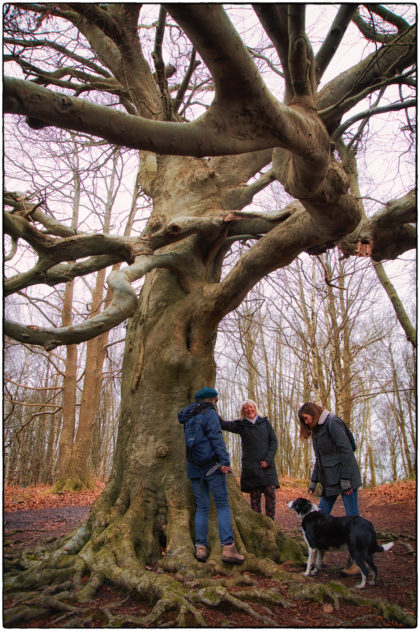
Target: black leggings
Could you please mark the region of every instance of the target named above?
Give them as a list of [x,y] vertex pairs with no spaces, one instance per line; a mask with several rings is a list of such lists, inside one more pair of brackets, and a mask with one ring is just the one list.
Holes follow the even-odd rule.
[[261,513],[261,499],[262,493],[264,493],[265,499],[265,507],[266,515],[272,519],[275,520],[276,496],[276,486],[267,486],[265,487],[259,487],[253,488],[250,492],[250,502],[252,510],[256,512]]

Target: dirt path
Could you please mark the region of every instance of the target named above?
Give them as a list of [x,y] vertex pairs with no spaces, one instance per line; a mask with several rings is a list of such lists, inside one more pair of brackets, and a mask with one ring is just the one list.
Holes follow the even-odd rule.
[[[400,606],[408,613],[415,616],[417,580],[416,545],[417,524],[415,486],[376,492],[362,490],[360,494],[360,513],[374,523],[380,542],[395,540],[394,547],[388,552],[374,556],[379,572],[377,586],[367,586],[363,594],[368,598],[385,599]],[[24,510],[28,504],[22,499],[18,511],[4,513],[4,535],[5,555],[9,550],[22,549],[71,531],[86,519],[94,497],[89,497],[89,504],[73,506],[71,497],[63,497],[58,500],[58,506],[51,505],[51,495],[45,507],[38,510]],[[272,611],[281,627],[392,627],[399,626],[382,618],[373,608],[344,605],[335,611],[330,604],[315,604],[308,601],[302,601],[293,607],[287,609],[279,608]],[[294,512],[287,508],[286,502],[305,494],[304,489],[296,484],[282,484],[277,494],[276,522],[289,536],[301,538],[301,531]],[[323,583],[332,580],[341,582],[349,588],[360,582],[358,578],[342,578],[340,572],[347,559],[346,551],[335,551],[326,554],[327,567],[317,576],[306,579],[312,582]],[[95,602],[99,612],[110,603],[121,601],[121,611],[144,615],[148,609],[130,597],[124,601],[125,596],[110,586],[103,586],[97,596]],[[255,627],[255,620],[245,613],[205,610],[204,614],[212,627],[232,626],[237,628]],[[54,628],[54,617],[44,620],[38,620],[28,626],[40,628]],[[251,576],[262,587],[277,586],[274,581]],[[287,562],[284,567],[291,572],[301,573],[304,569]],[[333,513],[338,516],[345,513],[340,499]],[[76,495],[74,501],[80,502],[84,499]],[[278,586],[280,591],[285,587]]]

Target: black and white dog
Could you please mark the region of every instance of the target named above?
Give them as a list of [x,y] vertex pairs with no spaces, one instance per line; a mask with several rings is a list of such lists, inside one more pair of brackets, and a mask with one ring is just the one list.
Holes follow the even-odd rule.
[[[339,548],[346,545],[350,555],[360,569],[363,578],[357,588],[361,589],[365,587],[369,571],[366,562],[372,571],[371,585],[375,584],[377,573],[377,568],[373,562],[373,553],[387,551],[393,546],[392,542],[382,546],[378,544],[375,530],[371,522],[359,516],[334,517],[318,509],[318,507],[305,498],[299,498],[287,503],[288,507],[295,511],[300,519],[304,538],[308,548],[308,558],[305,576],[317,573],[321,566],[324,553],[330,548]],[[312,569],[316,554],[315,568]]]

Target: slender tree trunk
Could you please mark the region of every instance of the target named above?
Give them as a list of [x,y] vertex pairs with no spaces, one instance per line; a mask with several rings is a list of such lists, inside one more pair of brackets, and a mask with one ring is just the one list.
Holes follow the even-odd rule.
[[[60,471],[60,477],[54,487],[54,491],[63,489],[76,490],[94,487],[95,483],[90,470],[89,457],[92,445],[95,417],[99,402],[106,345],[109,337],[109,331],[87,342],[83,389],[79,413],[79,419],[76,436],[72,443],[70,452],[66,451],[68,456]],[[111,213],[115,196],[117,160],[117,154],[114,158],[105,207],[103,232],[108,235],[111,218]],[[91,319],[103,309],[103,295],[105,283],[106,269],[97,272],[95,286],[92,295],[90,314]],[[110,301],[112,292],[108,289],[107,297],[105,302]],[[132,221],[132,213],[130,213],[130,221]],[[133,197],[137,197],[137,193]]]
[[257,377],[257,373],[255,363],[256,359],[254,354],[256,343],[256,327],[251,313],[245,312],[240,319],[241,343],[243,347],[246,365],[247,379],[247,398],[256,401],[257,399],[256,385]]
[[[89,458],[92,442],[95,417],[98,405],[102,375],[104,353],[100,350],[100,346],[103,342],[102,335],[87,342],[83,389],[79,414],[79,420],[76,437],[73,445],[71,458],[65,475],[67,487],[70,486],[74,491],[85,487],[89,488],[95,486],[89,469]],[[105,269],[97,273],[96,285],[92,297],[91,318],[101,309],[103,287],[105,282]],[[109,334],[105,334],[106,339]]]
[[366,449],[368,456],[368,460],[370,475],[370,483],[371,487],[375,487],[377,483],[376,480],[376,471],[374,455],[373,448],[372,430],[371,426],[370,411],[370,407],[369,402],[367,402],[366,415],[367,441]]
[[[77,345],[66,345],[66,352],[65,371],[63,381],[63,417],[59,448],[58,475],[58,487],[53,486],[53,490],[61,490],[65,478],[70,464],[76,424],[77,382],[77,366],[78,352]],[[71,226],[74,230],[77,228],[79,212],[81,191],[81,187],[78,158],[78,154],[75,150],[71,156],[73,175],[74,189],[73,210]],[[62,326],[71,326],[72,322],[72,311],[74,288],[74,280],[66,283],[65,287],[62,314]]]
[[[59,447],[58,479],[64,478],[68,469],[71,456],[75,430],[76,414],[77,371],[77,355],[78,357],[77,345],[67,345],[66,352],[65,370],[63,380],[63,401],[62,426]],[[65,285],[64,297],[62,315],[62,320],[63,326],[67,326],[71,325],[71,311],[73,300],[73,280]]]
[[404,408],[402,404],[399,389],[399,384],[397,372],[391,348],[389,348],[393,375],[394,402],[393,402],[392,407],[394,414],[396,423],[399,431],[399,435],[402,443],[402,453],[403,461],[405,466],[406,474],[411,477],[415,474],[414,468],[409,447],[405,421],[404,416]]

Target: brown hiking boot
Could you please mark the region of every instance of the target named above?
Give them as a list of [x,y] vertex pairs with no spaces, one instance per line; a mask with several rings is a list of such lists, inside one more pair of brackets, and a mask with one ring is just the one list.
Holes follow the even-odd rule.
[[347,569],[348,568],[340,570],[340,575],[343,576],[347,577],[351,576],[355,576],[360,575],[361,571],[359,567],[356,563],[352,562],[354,563]]
[[236,547],[234,543],[226,545],[223,546],[222,561],[233,564],[241,564],[245,561],[245,557],[237,552]]
[[209,556],[209,552],[207,547],[203,545],[197,545],[196,548],[196,556],[197,560],[201,562],[205,562]]

